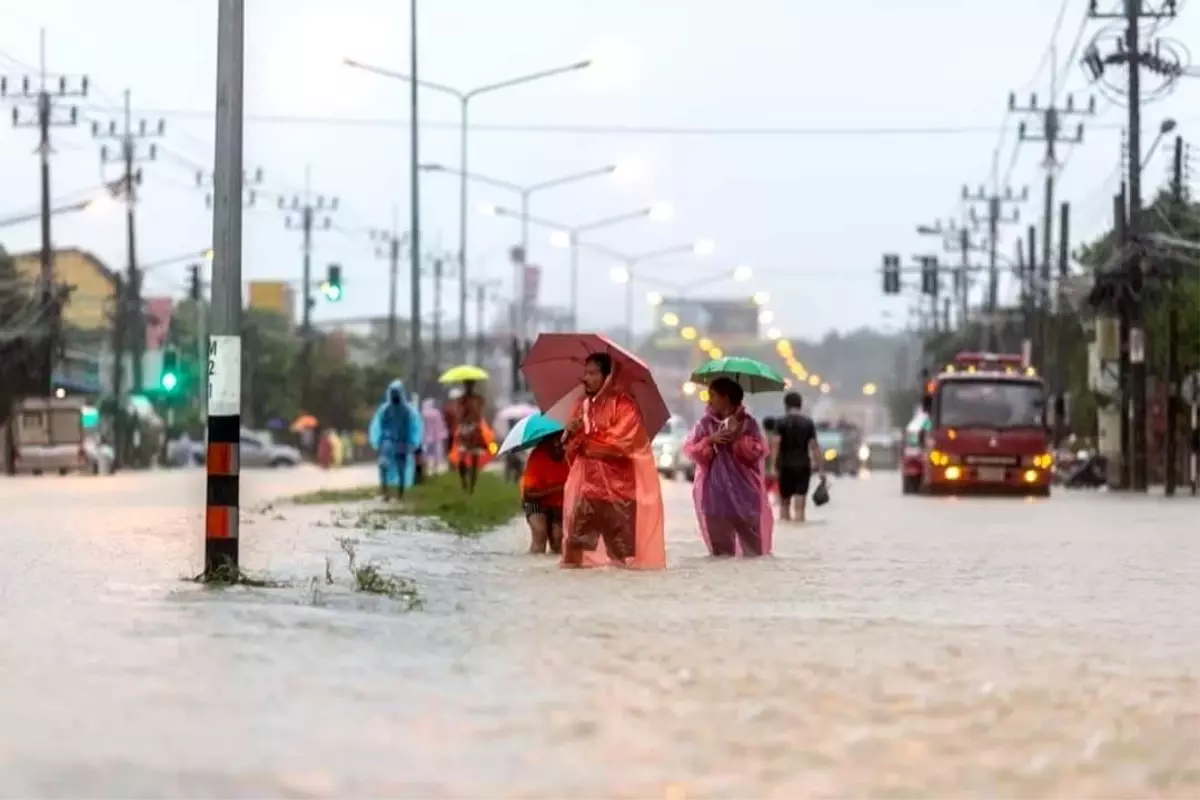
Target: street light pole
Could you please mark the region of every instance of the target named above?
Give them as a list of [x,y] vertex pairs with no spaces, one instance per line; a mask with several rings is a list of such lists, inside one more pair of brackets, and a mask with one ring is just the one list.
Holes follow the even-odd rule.
[[[638,219],[647,218],[666,221],[673,215],[673,206],[665,201],[651,206],[627,213],[603,218],[579,225],[571,226],[528,213],[528,204],[524,202],[519,212],[502,207],[489,207],[490,214],[521,219],[523,240],[527,241],[530,224],[551,229],[570,250],[570,308],[572,329],[577,329],[578,321],[579,256],[580,234],[614,226]],[[561,180],[533,187],[539,189],[561,184],[565,181]],[[526,197],[528,193],[522,192],[522,198]],[[552,237],[552,245],[557,243]]]
[[[588,68],[593,62],[589,59],[562,66],[523,75],[464,91],[448,85],[422,80],[417,76],[416,51],[416,0],[412,0],[414,29],[412,34],[413,54],[409,74],[404,74],[344,57],[343,62],[348,67],[359,69],[412,84],[414,96],[412,103],[415,111],[417,86],[449,95],[457,99],[460,105],[460,194],[459,267],[460,289],[460,338],[465,356],[467,323],[468,273],[466,265],[468,238],[468,183],[469,175],[468,154],[470,101],[480,95],[537,81]],[[411,122],[415,142],[417,122],[414,117]],[[419,213],[414,209],[412,213],[415,220]],[[415,162],[412,166],[415,174],[418,166]]]

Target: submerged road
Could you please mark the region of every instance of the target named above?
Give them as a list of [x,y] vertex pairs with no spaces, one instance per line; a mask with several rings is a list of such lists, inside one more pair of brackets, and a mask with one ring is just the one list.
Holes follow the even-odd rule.
[[[685,484],[666,484],[670,571],[660,574],[559,571],[550,559],[524,556],[521,525],[472,540],[397,525],[393,530],[359,529],[356,509],[265,507],[267,499],[329,484],[356,485],[372,479],[363,471],[263,471],[245,475],[244,563],[292,586],[211,592],[179,579],[199,568],[202,472],[0,481],[0,797],[544,797],[1127,796],[1196,797],[1200,791],[1200,503],[1065,492],[1045,501],[901,497],[894,473],[835,482],[833,502],[805,526],[780,526],[771,560],[713,563],[704,557]],[[426,608],[413,612],[345,589],[346,558],[335,539],[350,536],[358,557],[417,580]],[[327,558],[337,584],[324,582]]]

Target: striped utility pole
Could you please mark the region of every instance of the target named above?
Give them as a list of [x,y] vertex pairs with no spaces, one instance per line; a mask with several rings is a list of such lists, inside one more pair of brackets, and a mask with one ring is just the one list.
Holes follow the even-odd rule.
[[241,284],[243,155],[244,0],[219,0],[218,11],[217,75],[213,196],[213,255],[207,376],[208,440],[206,461],[205,576],[212,578],[218,569],[236,573],[239,561],[239,468],[241,413],[241,343],[242,288]]

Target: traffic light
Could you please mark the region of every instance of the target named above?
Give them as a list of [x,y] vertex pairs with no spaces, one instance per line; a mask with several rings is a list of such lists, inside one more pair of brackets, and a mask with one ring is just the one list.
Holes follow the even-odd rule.
[[883,292],[887,295],[895,295],[900,293],[900,259],[898,255],[894,254],[885,254],[883,257]]
[[337,302],[342,299],[343,293],[341,270],[341,265],[337,264],[330,264],[327,269],[327,277],[325,282],[322,286],[322,292],[330,302]]
[[192,264],[189,268],[189,297],[194,302],[199,302],[201,295],[200,264]]
[[939,286],[939,267],[937,258],[934,256],[923,256],[921,259],[921,293],[928,295],[937,295]]
[[163,352],[162,369],[160,377],[160,385],[163,390],[168,393],[172,393],[179,387],[178,355],[176,351],[172,349],[168,349]]

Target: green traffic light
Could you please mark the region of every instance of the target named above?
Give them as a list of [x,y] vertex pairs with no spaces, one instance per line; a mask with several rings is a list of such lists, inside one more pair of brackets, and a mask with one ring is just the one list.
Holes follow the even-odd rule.
[[328,300],[332,302],[336,302],[340,300],[342,296],[342,289],[340,285],[325,284],[322,288]]
[[173,373],[164,373],[161,378],[161,385],[163,389],[169,392],[174,391],[178,385],[178,376]]

